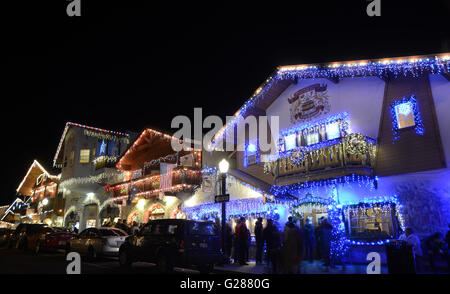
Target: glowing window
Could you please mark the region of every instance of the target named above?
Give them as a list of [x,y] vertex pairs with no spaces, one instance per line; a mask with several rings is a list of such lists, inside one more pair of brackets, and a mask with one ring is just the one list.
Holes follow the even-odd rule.
[[248,152],[251,153],[255,153],[256,151],[256,145],[252,143],[249,143],[247,149]]
[[296,134],[292,134],[290,135],[285,137],[286,151],[291,150],[295,148],[296,148]]
[[335,123],[328,124],[326,127],[327,139],[330,140],[341,137],[340,136],[340,132],[339,125],[336,121]]
[[395,112],[397,120],[398,128],[400,129],[408,127],[415,126],[415,122],[414,118],[413,109],[411,102],[406,102],[395,106]]
[[319,142],[319,136],[318,132],[315,132],[307,134],[307,145],[310,145],[315,144]]
[[89,163],[90,161],[90,149],[84,149],[80,150],[80,158],[79,162],[82,163]]

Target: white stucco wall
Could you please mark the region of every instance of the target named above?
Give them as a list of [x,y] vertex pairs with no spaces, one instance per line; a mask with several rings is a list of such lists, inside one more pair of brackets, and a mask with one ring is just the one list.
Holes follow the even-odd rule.
[[450,109],[450,82],[441,75],[433,74],[434,75],[429,75],[432,93],[434,101],[439,128],[443,147],[446,160],[447,167],[450,167],[450,117],[449,113]]
[[336,84],[326,79],[311,79],[301,80],[295,85],[289,86],[272,104],[267,110],[267,116],[279,116],[280,126],[280,130],[288,129],[299,124],[293,124],[290,120],[290,106],[288,99],[298,90],[317,83],[322,84],[327,84],[327,91],[331,108],[329,113],[315,117],[308,122],[314,122],[345,111],[350,114],[350,129],[354,132],[359,132],[375,139],[377,139],[385,85],[384,81],[377,77],[367,77],[365,78],[345,78],[341,80]]

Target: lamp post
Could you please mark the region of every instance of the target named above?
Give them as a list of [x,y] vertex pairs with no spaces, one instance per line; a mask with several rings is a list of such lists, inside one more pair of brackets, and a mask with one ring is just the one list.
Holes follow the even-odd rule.
[[[224,195],[226,194],[226,172],[227,174],[229,168],[229,164],[226,159],[222,159],[219,163],[219,170],[221,174],[221,178],[222,182],[221,187],[221,194]],[[222,202],[222,215],[221,222],[222,230],[221,228],[222,246],[222,250],[225,255],[225,253],[226,247],[225,249],[226,228],[226,202]]]

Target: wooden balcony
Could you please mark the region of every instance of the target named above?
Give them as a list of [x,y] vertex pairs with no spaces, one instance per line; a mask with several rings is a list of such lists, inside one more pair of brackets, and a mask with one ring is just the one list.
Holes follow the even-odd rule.
[[373,139],[357,134],[350,134],[345,137],[327,141],[318,144],[307,146],[303,146],[280,155],[275,159],[264,163],[264,167],[265,173],[272,174],[277,185],[286,185],[301,182],[328,179],[353,174],[372,176],[376,153],[376,145]]
[[[136,195],[140,194],[144,197],[151,195],[156,195],[160,192],[161,186],[161,174],[153,174],[151,175],[145,175],[140,178],[131,180],[113,185],[109,188],[114,191],[114,197],[127,196],[134,187],[137,187]],[[190,191],[201,185],[202,179],[202,175],[200,169],[182,167],[178,167],[172,171],[172,179],[171,187],[163,192],[174,193],[181,191]]]

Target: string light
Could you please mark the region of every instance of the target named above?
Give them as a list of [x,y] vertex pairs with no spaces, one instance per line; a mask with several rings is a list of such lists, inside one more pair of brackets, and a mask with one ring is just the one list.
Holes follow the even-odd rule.
[[355,62],[348,62],[343,64],[333,63],[322,65],[300,65],[279,67],[277,72],[268,78],[254,93],[234,115],[234,118],[218,131],[209,144],[209,147],[215,147],[227,130],[241,122],[247,111],[251,109],[274,85],[280,81],[287,80],[293,80],[316,78],[327,78],[334,79],[339,78],[376,76],[384,79],[390,76],[396,78],[401,75],[417,77],[422,74],[427,73],[438,74],[450,71],[449,55],[438,55],[433,57],[425,56],[420,58],[371,60]]
[[63,143],[66,135],[70,127],[73,126],[89,130],[91,130],[104,133],[118,136],[129,137],[128,133],[124,133],[113,131],[88,126],[76,123],[71,122],[67,122],[65,126],[64,130],[58,145],[56,153],[54,157],[53,162],[54,167],[62,167],[62,165],[56,163],[57,159]]

